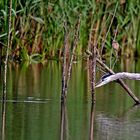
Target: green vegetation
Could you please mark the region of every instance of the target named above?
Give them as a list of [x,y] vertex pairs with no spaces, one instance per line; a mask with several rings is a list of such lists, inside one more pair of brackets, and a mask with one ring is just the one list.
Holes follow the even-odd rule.
[[[38,61],[40,62],[46,59],[55,58],[61,57],[63,51],[64,33],[63,25],[65,20],[67,22],[68,34],[68,38],[67,45],[71,48],[74,38],[74,33],[77,27],[77,22],[80,16],[80,32],[78,46],[76,52],[78,56],[83,54],[88,49],[89,39],[91,35],[94,42],[98,43],[98,47],[99,51],[103,50],[103,54],[110,54],[111,47],[112,41],[115,37],[121,48],[120,55],[129,56],[139,56],[140,54],[140,0],[128,0],[127,2],[124,0],[114,0],[110,1],[106,0],[51,0],[48,1],[44,0],[13,0],[12,9],[12,27],[11,32],[12,36],[11,38],[12,46],[9,51],[9,55],[11,60],[23,60]],[[1,57],[6,56],[2,48],[6,47],[8,27],[8,21],[7,23],[8,15],[7,0],[1,0],[0,5],[0,47]],[[91,30],[95,31],[91,34]]]

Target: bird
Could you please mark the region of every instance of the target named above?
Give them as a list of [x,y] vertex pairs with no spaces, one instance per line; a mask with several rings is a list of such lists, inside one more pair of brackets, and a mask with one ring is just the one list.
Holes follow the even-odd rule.
[[86,51],[85,49],[85,53],[90,56],[92,56],[93,55],[91,51],[87,49]]
[[114,39],[113,38],[112,45],[113,49],[114,49],[117,59],[118,57],[118,53],[120,49],[119,43]]
[[100,81],[104,81],[105,79],[106,78],[112,75],[111,73],[106,73],[101,77]]
[[140,73],[135,73],[123,72],[119,72],[114,74],[108,73],[106,74],[101,77],[100,81],[96,84],[96,88],[104,85],[110,82],[114,81],[118,83],[119,81],[120,83],[119,79],[125,79],[136,80],[140,80]]
[[107,78],[113,74],[110,73],[105,73],[100,79],[98,83],[96,83],[96,87],[102,86],[102,82],[103,84],[106,83],[106,79],[109,79]]

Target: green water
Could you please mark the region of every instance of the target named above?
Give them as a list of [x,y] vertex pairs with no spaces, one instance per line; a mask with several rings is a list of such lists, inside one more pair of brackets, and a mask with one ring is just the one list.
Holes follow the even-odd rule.
[[[2,102],[1,105],[1,113],[0,117],[1,133],[1,139],[5,136],[5,140],[76,140],[87,140],[91,139],[98,140],[131,140],[140,139],[140,110],[139,106],[133,107],[134,102],[120,86],[115,83],[109,84],[96,90],[96,99],[97,97],[96,105],[92,108],[91,104],[91,100],[88,75],[86,63],[80,61],[73,65],[72,76],[69,87],[68,95],[67,100],[67,104],[61,106],[60,98],[61,90],[61,63],[54,61],[49,61],[46,65],[39,64],[35,64],[29,65],[25,64],[21,65],[15,64],[10,64],[8,68],[7,98],[8,102],[6,103],[5,116],[5,123],[2,123]],[[120,71],[139,72],[140,70],[140,61],[136,61],[126,60],[125,62],[121,61],[115,69]],[[127,83],[138,97],[140,98],[140,90],[139,81],[126,81]],[[2,89],[2,83],[0,87]],[[2,127],[3,124],[6,127]],[[1,73],[0,77],[2,77]],[[0,96],[2,97],[2,93]]]

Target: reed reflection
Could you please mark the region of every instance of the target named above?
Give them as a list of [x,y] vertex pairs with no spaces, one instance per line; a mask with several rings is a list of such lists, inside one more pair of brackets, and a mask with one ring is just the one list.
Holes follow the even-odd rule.
[[2,104],[2,114],[1,127],[1,139],[4,140],[5,140],[5,135],[6,121],[6,101],[3,101]]
[[93,140],[94,138],[94,124],[95,112],[95,108],[96,104],[94,103],[92,103],[91,108],[90,121],[90,129],[89,140]]
[[60,123],[60,138],[61,140],[65,140],[68,139],[68,122],[67,111],[66,102],[64,101],[62,102],[61,103],[61,116],[60,120],[61,118]]
[[[8,56],[5,57],[7,57],[5,61],[4,67],[3,71],[4,70],[2,78],[3,91],[1,92],[3,92],[2,95],[2,113],[1,128],[1,139],[4,140],[5,140],[5,137],[6,133],[5,135],[6,121],[6,106],[7,92],[7,69],[8,65],[7,67],[8,63]],[[1,70],[0,68],[0,73],[2,73]]]

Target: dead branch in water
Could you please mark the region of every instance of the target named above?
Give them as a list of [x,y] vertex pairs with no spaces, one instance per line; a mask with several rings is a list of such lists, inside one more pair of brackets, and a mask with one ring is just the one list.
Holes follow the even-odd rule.
[[[130,97],[134,100],[136,104],[140,104],[140,101],[139,100],[135,95],[130,89],[124,82],[122,79],[118,79],[119,84],[125,89]],[[112,71],[114,70],[112,70],[109,68],[108,67],[108,66],[103,63],[103,62],[98,59],[97,58],[97,62],[109,72],[109,73],[114,74],[116,74]]]

